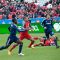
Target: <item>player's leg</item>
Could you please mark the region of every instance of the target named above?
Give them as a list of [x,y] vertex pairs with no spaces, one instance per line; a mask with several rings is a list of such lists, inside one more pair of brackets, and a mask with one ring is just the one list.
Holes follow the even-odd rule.
[[34,40],[37,40],[41,38],[37,37],[34,37],[33,36]]
[[18,44],[16,43],[12,45],[9,49],[9,50],[11,53],[13,49],[17,47],[15,46],[18,46]]
[[34,46],[34,47],[42,45],[40,46],[44,46],[44,42],[45,38],[41,37],[37,38],[39,39],[39,43],[37,44],[32,45]]
[[[19,53],[18,51],[19,55],[25,55],[23,54],[22,53],[23,42],[21,41],[16,37],[14,37],[14,42],[17,44],[15,44],[10,48],[8,53],[10,53],[11,53],[14,48],[19,45]],[[11,54],[9,54],[9,55],[10,55]]]
[[18,55],[25,55],[23,54],[22,54],[23,42],[21,40],[17,40],[19,41],[15,42],[19,44],[19,50]]
[[40,43],[32,45],[35,46],[33,47],[39,46],[42,44]]
[[19,45],[17,43],[13,45],[8,49],[8,55],[11,55],[13,49],[17,46]]
[[45,32],[45,36],[46,36],[48,40],[49,38],[49,32]]
[[57,37],[55,36],[53,32],[50,32],[50,34],[54,39],[55,44],[56,48],[59,48],[57,41]]
[[18,39],[16,42],[19,46],[19,52],[17,53],[21,53],[22,52],[23,42]]
[[[19,53],[18,51],[19,55],[22,53],[23,42],[21,41],[25,38],[24,37],[23,35],[20,35],[20,37],[17,41],[17,42],[19,45]],[[24,55],[23,53],[22,55]]]
[[7,49],[12,43],[11,39],[10,38],[9,36],[8,38],[5,46],[1,46],[0,49],[0,50]]
[[32,39],[29,40],[31,41],[28,47],[31,48],[31,47],[34,48],[33,46],[34,42],[34,40]]
[[0,50],[6,49],[11,45],[6,45],[4,46],[0,46]]
[[[32,37],[30,36],[32,35],[26,34],[25,38],[31,41],[31,42],[28,47],[31,48],[31,47],[34,43],[34,38]],[[32,48],[33,48],[33,47],[32,46]]]
[[[17,47],[15,46],[18,46],[17,42],[16,44],[12,45],[12,46],[9,50],[9,52],[12,52],[13,49]],[[20,41],[21,43],[24,38],[24,36],[23,35],[19,35],[19,36]]]
[[56,48],[60,48],[59,47],[57,40],[57,37],[53,35],[54,40]]

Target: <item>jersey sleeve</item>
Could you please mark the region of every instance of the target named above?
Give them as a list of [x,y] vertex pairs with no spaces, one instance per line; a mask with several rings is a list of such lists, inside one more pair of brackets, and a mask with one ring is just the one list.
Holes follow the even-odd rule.
[[45,27],[46,27],[45,23],[45,19],[42,23],[42,26]]
[[10,27],[12,26],[9,26],[8,29],[10,32]]
[[24,32],[26,30],[22,28],[20,29],[16,26],[14,26],[14,30],[15,29],[19,32]]

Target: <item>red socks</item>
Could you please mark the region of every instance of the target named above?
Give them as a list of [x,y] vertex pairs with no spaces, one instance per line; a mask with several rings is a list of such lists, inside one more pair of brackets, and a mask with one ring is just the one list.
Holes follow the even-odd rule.
[[11,51],[19,44],[15,44],[11,47],[10,51]]
[[34,40],[38,40],[38,37],[34,37]]
[[28,47],[31,48],[31,47],[34,43],[34,41],[31,41],[31,42]]

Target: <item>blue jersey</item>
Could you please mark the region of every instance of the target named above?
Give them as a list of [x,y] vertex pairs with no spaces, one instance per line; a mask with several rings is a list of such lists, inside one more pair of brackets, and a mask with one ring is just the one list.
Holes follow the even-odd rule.
[[9,28],[10,34],[11,35],[17,36],[16,35],[17,31],[19,32],[26,31],[23,29],[18,29],[17,25],[13,23],[12,23]]
[[52,31],[53,26],[52,21],[51,19],[47,20],[47,19],[43,21],[42,24],[45,28],[46,26],[46,30]]

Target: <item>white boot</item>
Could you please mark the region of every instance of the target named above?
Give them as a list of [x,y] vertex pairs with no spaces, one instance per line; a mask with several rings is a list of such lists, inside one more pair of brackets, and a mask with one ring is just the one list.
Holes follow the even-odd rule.
[[20,53],[17,55],[24,56],[24,54],[22,53]]

